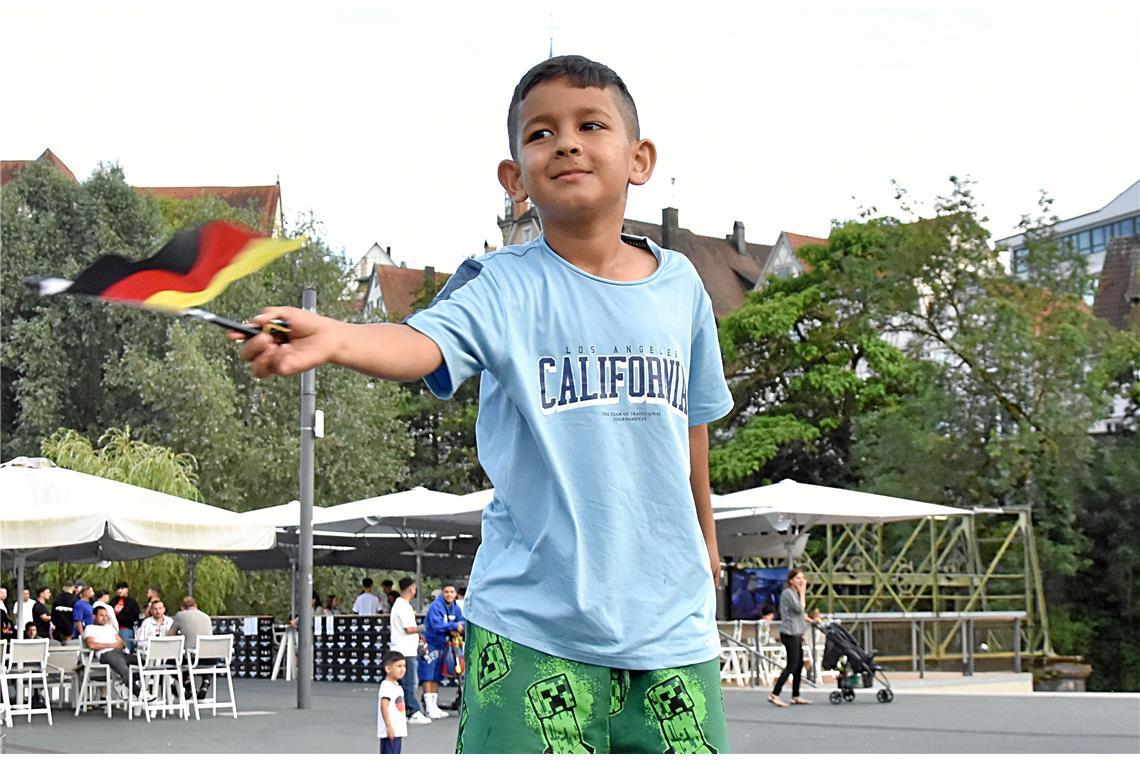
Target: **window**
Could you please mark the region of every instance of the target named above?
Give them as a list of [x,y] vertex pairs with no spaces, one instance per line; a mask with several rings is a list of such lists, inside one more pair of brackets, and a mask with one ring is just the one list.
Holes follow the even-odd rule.
[[1086,230],[1081,232],[1077,235],[1078,243],[1078,250],[1084,254],[1091,252],[1091,236],[1090,231]]
[[1027,250],[1024,248],[1019,248],[1014,250],[1013,255],[1013,269],[1015,274],[1020,275],[1026,274],[1028,271],[1028,262],[1026,256]]
[[1098,227],[1091,230],[1092,242],[1091,252],[1095,253],[1102,252],[1105,248],[1107,227]]

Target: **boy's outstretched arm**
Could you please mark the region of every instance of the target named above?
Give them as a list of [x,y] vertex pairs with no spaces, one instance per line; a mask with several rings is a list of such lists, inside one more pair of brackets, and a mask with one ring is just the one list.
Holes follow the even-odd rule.
[[[259,335],[246,341],[240,356],[250,363],[253,374],[259,378],[275,375],[293,375],[325,363],[334,363],[383,379],[401,381],[417,380],[431,373],[443,363],[442,354],[433,340],[407,325],[394,323],[350,324],[292,307],[273,307],[265,310],[251,321],[260,326],[273,319],[283,319],[290,325],[289,343],[276,343],[270,335]],[[227,335],[232,339],[245,338],[239,333],[231,332]]]
[[694,498],[698,519],[707,548],[714,587],[719,584],[720,572],[720,562],[710,492],[708,465],[709,437],[707,425],[697,425],[688,428],[690,456],[690,483]]

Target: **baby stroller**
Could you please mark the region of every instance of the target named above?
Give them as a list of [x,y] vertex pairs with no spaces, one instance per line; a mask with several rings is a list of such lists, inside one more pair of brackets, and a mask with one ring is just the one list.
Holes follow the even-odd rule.
[[851,702],[855,699],[855,688],[871,688],[877,680],[882,686],[875,695],[880,703],[890,703],[893,699],[893,692],[890,687],[890,683],[882,667],[874,662],[875,652],[866,653],[859,645],[851,634],[836,622],[829,622],[821,628],[826,637],[821,666],[823,670],[836,670],[838,674],[838,689],[830,693],[829,700],[832,704],[839,704],[844,701]]

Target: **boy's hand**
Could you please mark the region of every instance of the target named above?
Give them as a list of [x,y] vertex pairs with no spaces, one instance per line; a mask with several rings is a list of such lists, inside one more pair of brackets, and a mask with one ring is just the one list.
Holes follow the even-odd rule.
[[[263,334],[246,340],[241,350],[241,357],[251,364],[251,370],[255,377],[262,378],[273,375],[293,375],[327,362],[333,358],[340,345],[340,335],[343,323],[305,310],[291,307],[275,307],[266,309],[251,321],[259,327],[274,319],[283,319],[288,323],[290,330],[290,342],[278,344],[271,335]],[[230,331],[226,336],[233,340],[241,340],[245,338],[241,333]]]
[[393,726],[389,725],[386,727],[387,731],[387,739],[390,740],[396,739],[395,738]]

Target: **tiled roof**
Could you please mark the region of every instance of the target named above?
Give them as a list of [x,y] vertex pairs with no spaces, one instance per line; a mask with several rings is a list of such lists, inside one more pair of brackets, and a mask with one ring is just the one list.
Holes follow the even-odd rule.
[[[34,161],[28,160],[2,160],[0,164],[0,186],[5,185],[12,180],[17,173]],[[57,169],[73,182],[77,182],[75,175],[51,150],[47,148],[35,161],[48,163]]]
[[[744,302],[746,293],[752,289],[771,251],[771,246],[750,243],[746,243],[747,255],[740,254],[731,239],[699,235],[681,226],[677,241],[671,241],[670,248],[685,254],[693,264],[711,298],[715,317],[719,319],[736,309]],[[626,219],[622,230],[628,234],[647,237],[661,245],[662,240],[661,225]]]
[[[424,287],[427,275],[425,270],[385,265],[376,265],[375,270],[387,316],[390,321],[399,321],[413,312],[413,303]],[[451,275],[447,273],[437,272],[434,274],[435,290],[439,289]]]
[[793,252],[797,250],[804,244],[813,244],[826,246],[829,242],[827,238],[822,238],[798,234],[784,231],[784,233],[788,240],[792,248]]
[[263,186],[229,187],[214,186],[196,187],[135,187],[136,191],[150,195],[184,200],[204,196],[218,197],[228,205],[236,209],[255,209],[258,213],[258,224],[260,231],[272,234],[280,200],[280,189],[278,185]]
[[1109,243],[1093,307],[1093,313],[1119,329],[1140,325],[1140,236],[1114,238]]

